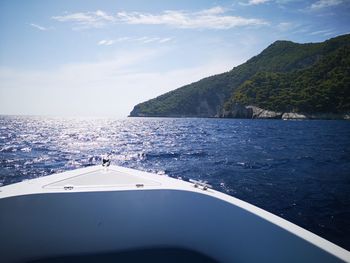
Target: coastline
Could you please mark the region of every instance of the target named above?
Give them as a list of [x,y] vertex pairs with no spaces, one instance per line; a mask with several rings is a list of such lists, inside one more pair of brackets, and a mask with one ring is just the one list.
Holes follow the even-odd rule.
[[257,119],[270,119],[293,120],[350,120],[350,113],[332,113],[328,112],[324,113],[310,113],[288,112],[280,112],[268,110],[255,106],[251,105],[245,106],[239,104],[235,104],[230,110],[224,110],[220,117],[225,118],[234,118]]
[[237,105],[237,104],[230,110],[223,110],[221,114],[218,114],[214,116],[202,115],[197,115],[195,114],[191,115],[169,114],[164,115],[160,114],[149,115],[143,113],[131,114],[127,117],[156,118],[209,118],[232,119],[265,119],[288,120],[345,120],[350,121],[350,113],[308,113],[286,112],[278,112],[264,109],[251,105],[247,106]]

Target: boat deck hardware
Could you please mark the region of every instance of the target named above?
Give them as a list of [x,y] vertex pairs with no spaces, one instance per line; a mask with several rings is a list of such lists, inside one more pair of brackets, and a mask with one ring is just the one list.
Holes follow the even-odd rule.
[[190,179],[189,181],[194,184],[194,187],[197,188],[200,186],[201,186],[203,190],[207,190],[208,188],[212,188],[212,186],[206,182],[205,181],[197,180]]
[[102,160],[102,165],[103,167],[107,167],[111,165],[110,164],[111,162],[109,157],[107,156],[108,157],[103,157]]

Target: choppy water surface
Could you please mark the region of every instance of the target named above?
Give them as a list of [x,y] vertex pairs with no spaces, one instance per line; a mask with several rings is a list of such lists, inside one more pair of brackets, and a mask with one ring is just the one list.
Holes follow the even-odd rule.
[[186,179],[199,179],[208,181],[215,189],[249,202],[289,220],[329,240],[350,250],[350,122],[342,121],[288,121],[201,119],[115,119],[26,117],[0,116],[0,182],[4,185],[63,171],[92,165],[101,164],[101,154],[110,153],[114,164]]

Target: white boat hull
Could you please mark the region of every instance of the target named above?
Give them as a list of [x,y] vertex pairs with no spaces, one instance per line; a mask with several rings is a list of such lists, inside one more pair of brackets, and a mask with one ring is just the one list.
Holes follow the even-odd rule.
[[[0,231],[2,238],[0,249],[1,262],[25,262],[65,256],[129,251],[141,249],[164,248],[177,248],[197,252],[220,262],[335,262],[350,261],[349,252],[287,221],[242,201],[210,189],[206,191],[187,182],[124,168],[112,166],[107,173],[99,167],[92,167],[2,187],[0,194]],[[110,171],[135,177],[131,180],[127,179],[120,184],[111,180],[107,184],[104,179]],[[101,173],[101,181],[93,179],[90,183],[87,179]]]

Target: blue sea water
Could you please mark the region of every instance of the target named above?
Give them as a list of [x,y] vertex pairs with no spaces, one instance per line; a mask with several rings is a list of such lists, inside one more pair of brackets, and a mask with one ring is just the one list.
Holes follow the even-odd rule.
[[100,164],[102,155],[109,153],[114,164],[167,175],[176,178],[205,180],[216,189],[265,209],[315,233],[345,248],[350,250],[350,121],[291,121],[269,120],[147,118],[112,119],[94,118],[72,118],[0,116],[0,184],[5,185],[76,168]]

